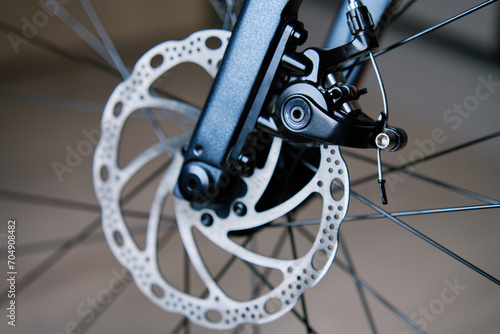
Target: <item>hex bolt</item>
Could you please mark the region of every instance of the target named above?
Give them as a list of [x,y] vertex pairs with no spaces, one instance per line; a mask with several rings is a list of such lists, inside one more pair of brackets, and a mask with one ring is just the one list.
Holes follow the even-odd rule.
[[242,202],[236,202],[233,208],[236,215],[237,215],[241,217],[245,216],[247,212],[247,208]]
[[309,105],[306,100],[301,97],[292,97],[285,103],[282,112],[282,118],[285,124],[292,130],[298,131],[304,129],[308,125],[311,118],[311,110]]
[[388,148],[391,144],[391,140],[388,134],[384,133],[381,133],[377,135],[376,140],[376,146],[381,149],[384,150]]
[[213,217],[209,214],[208,213],[204,213],[201,218],[201,222],[204,226],[209,227],[213,225]]
[[375,141],[376,146],[382,150],[387,151],[396,151],[403,148],[406,144],[407,140],[407,134],[402,130],[397,128],[391,127],[387,127],[380,133],[376,136]]

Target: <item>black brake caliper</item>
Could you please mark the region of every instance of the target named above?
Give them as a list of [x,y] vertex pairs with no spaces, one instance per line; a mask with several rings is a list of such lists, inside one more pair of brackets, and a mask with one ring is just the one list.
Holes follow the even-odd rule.
[[269,131],[286,139],[298,143],[337,145],[356,148],[381,148],[391,152],[400,149],[406,144],[406,134],[402,130],[388,126],[385,114],[381,113],[378,119],[374,120],[362,112],[358,99],[367,90],[359,90],[356,86],[347,84],[342,69],[343,65],[364,55],[379,45],[369,10],[358,0],[356,6],[351,6],[347,14],[348,23],[354,39],[349,43],[330,50],[312,48],[300,53],[288,53],[282,58],[283,67],[288,70],[290,78],[288,85],[278,97],[274,114],[261,118],[259,123]]

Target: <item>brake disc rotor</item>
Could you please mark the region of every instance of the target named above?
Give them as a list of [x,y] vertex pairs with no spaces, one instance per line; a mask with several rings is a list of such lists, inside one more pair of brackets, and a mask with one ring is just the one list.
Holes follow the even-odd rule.
[[[129,78],[117,86],[106,105],[102,120],[102,135],[96,150],[93,169],[95,190],[102,209],[102,225],[109,246],[118,261],[130,271],[138,288],[154,303],[166,311],[179,313],[198,325],[214,329],[229,329],[245,323],[259,324],[275,320],[293,308],[304,291],[317,284],[326,273],[334,259],[338,242],[338,230],[347,210],[349,195],[349,180],[346,166],[336,146],[321,146],[320,151],[320,161],[313,177],[300,191],[284,202],[264,211],[257,211],[256,207],[275,171],[283,142],[278,138],[273,139],[266,162],[262,168],[257,168],[250,177],[241,177],[247,188],[245,195],[234,200],[231,207],[237,202],[246,208],[244,214],[231,211],[227,217],[222,218],[209,209],[195,210],[190,203],[178,198],[174,198],[177,227],[187,253],[197,273],[207,288],[208,296],[201,298],[181,291],[166,281],[159,269],[157,258],[158,233],[163,207],[168,196],[172,196],[183,161],[181,148],[189,140],[185,137],[175,137],[154,145],[137,156],[124,168],[118,166],[118,156],[120,140],[125,123],[134,111],[152,108],[172,110],[172,102],[151,94],[151,87],[158,78],[179,64],[189,62],[200,65],[214,78],[231,34],[222,30],[208,30],[195,33],[183,41],[168,41],[153,48],[139,60]],[[309,198],[313,194],[319,194],[323,201],[318,232],[309,250],[300,258],[288,260],[262,255],[243,247],[228,236],[229,232],[250,230],[267,224],[286,215]],[[245,301],[235,300],[226,294],[208,270],[196,244],[192,229],[197,230],[221,249],[237,257],[248,264],[278,270],[284,278],[275,286],[270,286],[267,293]],[[123,189],[137,172],[156,158],[164,154],[171,155],[171,161],[158,186],[151,207],[147,228],[146,245],[144,249],[139,248],[125,222],[121,205]],[[343,198],[335,199],[332,193],[332,186],[341,184],[344,189]],[[221,42],[218,48],[208,47],[207,41],[215,38]],[[211,218],[210,225],[202,221],[208,214]],[[323,258],[320,267],[315,260],[319,257]]]

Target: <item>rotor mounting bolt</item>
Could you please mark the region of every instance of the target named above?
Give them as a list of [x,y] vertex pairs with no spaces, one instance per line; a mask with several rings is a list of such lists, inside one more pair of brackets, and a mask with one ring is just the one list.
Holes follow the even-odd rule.
[[213,225],[213,223],[214,219],[213,219],[212,215],[208,214],[209,213],[204,213],[201,218],[201,222],[204,226],[209,227]]
[[243,154],[241,154],[238,158],[238,162],[240,166],[242,174],[246,176],[250,175],[252,172],[252,158],[247,155]]
[[245,216],[247,212],[247,207],[241,202],[236,202],[233,208],[236,214],[237,215],[241,217]]

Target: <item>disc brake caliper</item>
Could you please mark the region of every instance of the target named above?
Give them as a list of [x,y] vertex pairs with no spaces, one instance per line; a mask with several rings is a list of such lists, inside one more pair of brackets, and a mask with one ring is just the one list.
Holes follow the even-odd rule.
[[[329,50],[312,48],[300,53],[295,48],[306,40],[307,33],[295,19],[289,9],[275,8],[285,12],[275,34],[266,33],[264,46],[270,50],[267,54],[263,52],[250,56],[236,52],[239,58],[233,59],[227,70],[223,62],[220,71],[236,74],[242,68],[253,67],[255,57],[260,57],[262,66],[255,71],[255,83],[248,87],[247,98],[237,105],[242,93],[242,89],[236,89],[234,80],[222,79],[214,83],[213,92],[220,92],[213,99],[208,101],[185,154],[185,162],[179,178],[177,195],[194,203],[200,198],[206,199],[203,193],[214,192],[227,166],[238,164],[242,149],[250,133],[257,128],[294,143],[320,145],[337,145],[356,148],[375,148],[379,150],[394,151],[403,148],[407,140],[404,131],[388,125],[388,113],[385,109],[375,121],[362,111],[357,99],[367,90],[360,90],[346,79],[344,65],[353,65],[360,57],[365,56],[379,46],[371,14],[361,1],[354,0],[349,2],[347,19],[353,38],[351,42]],[[241,17],[241,28],[234,35],[229,47],[237,45],[231,54],[246,47],[240,43],[262,42],[251,38],[254,32],[245,30],[246,16],[258,15],[258,8]],[[262,45],[247,45],[258,51]],[[227,96],[234,97],[229,104]],[[235,63],[241,67],[232,69]],[[227,102],[223,106],[218,99]],[[379,182],[384,186],[381,175]],[[227,73],[223,78],[231,77]]]
[[330,50],[312,48],[300,53],[289,53],[284,55],[282,63],[288,71],[291,78],[287,87],[278,98],[274,114],[260,120],[261,125],[288,140],[301,143],[337,145],[356,148],[379,148],[389,151],[396,151],[406,144],[406,135],[402,130],[388,126],[386,113],[381,113],[378,119],[374,120],[362,112],[358,99],[367,90],[359,90],[356,86],[347,83],[342,66],[349,62],[353,63],[357,59],[379,46],[371,16],[368,10],[359,0],[349,6],[347,16],[350,29],[354,39],[349,43]]

